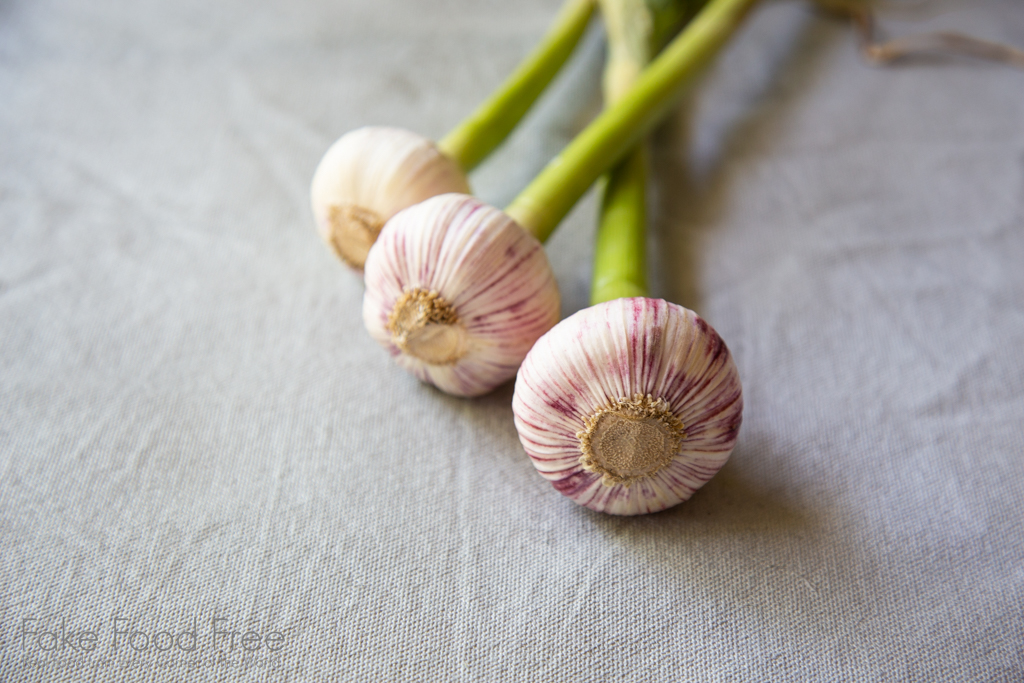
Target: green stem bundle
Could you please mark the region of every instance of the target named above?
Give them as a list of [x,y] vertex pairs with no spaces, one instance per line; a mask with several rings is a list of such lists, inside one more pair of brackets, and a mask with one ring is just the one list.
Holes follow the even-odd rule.
[[673,102],[681,87],[695,77],[739,27],[743,19],[758,0],[712,0],[643,72],[627,94],[601,114],[562,151],[506,209],[508,215],[542,241],[546,240],[558,224],[602,173],[622,159],[666,112]]
[[[595,247],[590,303],[594,305],[619,298],[649,296],[646,257],[648,155],[646,142],[641,142],[627,157],[608,173],[602,186],[599,221]],[[612,103],[618,100],[635,82],[653,54],[670,38],[696,9],[694,0],[599,0],[607,29],[609,47],[604,79],[605,101]]]

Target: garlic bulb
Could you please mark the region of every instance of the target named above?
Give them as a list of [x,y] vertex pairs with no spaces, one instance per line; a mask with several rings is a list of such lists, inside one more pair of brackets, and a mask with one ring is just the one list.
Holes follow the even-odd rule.
[[387,224],[365,262],[364,322],[372,337],[392,353],[399,364],[421,379],[448,393],[463,396],[481,395],[512,378],[533,343],[559,320],[560,301],[557,284],[540,242],[502,212],[472,197],[461,194],[446,194],[427,200],[396,214]]
[[340,138],[326,152],[314,174],[311,190],[312,208],[319,231],[324,240],[345,263],[357,269],[362,269],[368,252],[386,221],[399,211],[430,197],[449,192],[470,192],[465,175],[456,162],[443,154],[432,141],[409,131],[385,127],[365,127],[350,132]]
[[694,312],[659,299],[631,298],[614,300],[586,308],[558,324],[538,341],[524,361],[516,380],[513,409],[520,440],[539,472],[560,492],[589,509],[622,515],[656,512],[686,500],[722,467],[734,447],[740,426],[743,401],[738,373],[727,347],[717,333]]

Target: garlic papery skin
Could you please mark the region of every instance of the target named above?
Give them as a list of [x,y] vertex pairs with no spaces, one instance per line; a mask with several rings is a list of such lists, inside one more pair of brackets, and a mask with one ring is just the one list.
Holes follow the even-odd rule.
[[464,173],[457,163],[442,153],[431,140],[403,129],[386,127],[365,127],[350,132],[340,138],[329,148],[316,169],[311,186],[312,208],[320,235],[343,262],[356,269],[362,269],[368,252],[385,223],[399,211],[436,195],[453,192],[469,193],[469,187]]
[[478,396],[514,377],[518,367],[536,340],[559,321],[560,299],[556,280],[540,242],[499,210],[465,194],[446,194],[426,200],[397,214],[386,224],[365,263],[364,323],[373,338],[390,352],[399,364],[420,379],[456,396]]
[[634,515],[659,511],[685,501],[723,466],[735,445],[741,422],[743,402],[739,374],[725,343],[706,322],[690,310],[662,300],[641,297],[618,299],[589,307],[565,319],[542,337],[530,351],[518,373],[513,400],[515,422],[522,444],[538,470],[560,492],[589,509],[619,515]]

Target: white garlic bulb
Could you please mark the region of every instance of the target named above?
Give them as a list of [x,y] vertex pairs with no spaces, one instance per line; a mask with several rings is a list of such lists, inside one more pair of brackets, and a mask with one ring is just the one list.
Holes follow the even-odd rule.
[[311,186],[312,208],[321,237],[346,264],[361,270],[368,252],[384,224],[397,212],[430,197],[449,192],[470,192],[465,175],[456,162],[443,154],[431,140],[406,130],[386,127],[365,127],[350,132],[340,138],[329,148],[316,169]]
[[391,352],[399,364],[421,379],[448,393],[463,396],[481,395],[512,378],[533,343],[559,320],[560,300],[556,281],[541,243],[501,211],[465,194],[446,194],[428,200],[397,213],[387,224],[368,255],[365,266],[364,324],[374,339]]
[[716,332],[692,311],[659,299],[629,298],[600,303],[570,316],[544,335],[529,353],[518,374],[513,401],[515,422],[522,444],[540,473],[560,492],[589,509],[622,515],[656,512],[686,500],[722,467],[736,443],[743,405],[739,375],[727,347]]

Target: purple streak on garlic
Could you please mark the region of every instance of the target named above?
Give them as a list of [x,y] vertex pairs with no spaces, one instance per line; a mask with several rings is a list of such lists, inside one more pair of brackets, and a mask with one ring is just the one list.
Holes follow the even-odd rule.
[[446,194],[428,200],[397,213],[387,224],[369,253],[365,266],[364,322],[372,337],[392,354],[398,363],[420,379],[448,393],[463,396],[482,395],[513,377],[533,343],[559,320],[560,300],[556,281],[540,242],[499,210],[465,194]]
[[521,442],[540,473],[560,492],[589,509],[622,515],[633,515],[659,511],[686,500],[722,467],[734,447],[740,426],[743,400],[738,372],[725,343],[705,321],[688,309],[658,299],[634,298],[615,300],[589,307],[562,321],[536,343],[518,373],[513,402],[515,421]]
[[456,162],[441,153],[433,141],[403,129],[383,127],[365,127],[350,132],[340,138],[326,152],[314,174],[311,189],[312,207],[320,235],[341,260],[356,269],[362,269],[368,252],[384,224],[397,212],[433,196],[450,192],[469,193],[469,188],[465,175]]

